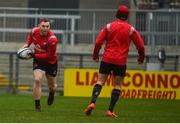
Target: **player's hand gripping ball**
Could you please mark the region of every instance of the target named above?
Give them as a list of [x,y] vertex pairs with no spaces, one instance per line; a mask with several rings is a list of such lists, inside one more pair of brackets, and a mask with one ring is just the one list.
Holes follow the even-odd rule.
[[17,52],[17,57],[20,59],[27,60],[32,58],[34,56],[31,56],[35,54],[34,53],[32,49],[28,47],[24,47],[26,48],[20,48]]

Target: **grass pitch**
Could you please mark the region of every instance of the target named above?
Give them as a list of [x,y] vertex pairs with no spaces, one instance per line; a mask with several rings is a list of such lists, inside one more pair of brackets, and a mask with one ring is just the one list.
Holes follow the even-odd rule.
[[34,112],[34,103],[32,95],[18,95],[4,94],[0,94],[0,123],[21,123],[19,122],[28,123],[73,123],[100,123],[98,122],[105,123],[122,123],[120,122],[127,123],[125,122],[134,123],[152,123],[156,122],[159,123],[163,122],[168,123],[174,122],[172,123],[180,122],[180,100],[143,100],[123,99],[119,100],[115,108],[115,112],[118,114],[118,118],[114,118],[106,117],[105,113],[108,107],[109,102],[109,98],[99,98],[97,101],[96,107],[91,116],[84,115],[84,110],[88,104],[91,98],[70,97],[56,96],[55,99],[55,103],[51,106],[47,106],[47,96],[43,96],[41,102],[42,108],[42,112]]

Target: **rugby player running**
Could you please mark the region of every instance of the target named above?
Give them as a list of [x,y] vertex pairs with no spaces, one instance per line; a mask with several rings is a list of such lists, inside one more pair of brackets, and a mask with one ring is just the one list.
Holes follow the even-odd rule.
[[56,84],[57,66],[58,68],[57,61],[57,56],[56,49],[58,41],[56,37],[52,31],[50,29],[50,23],[48,19],[44,18],[45,19],[40,20],[38,27],[34,27],[30,32],[27,37],[27,40],[25,45],[24,46],[24,47],[28,47],[32,46],[33,50],[34,48],[34,53],[32,54],[31,52],[30,54],[33,58],[33,64],[34,82],[33,93],[35,105],[35,111],[40,112],[41,110],[41,105],[40,101],[41,97],[41,85],[44,74],[46,77],[49,89],[49,94],[47,102],[48,105],[52,105],[54,100],[54,97],[57,85]]
[[113,74],[114,81],[113,84],[114,84],[114,88],[111,93],[111,97],[109,105],[109,109],[107,110],[106,115],[110,117],[117,117],[117,115],[114,111],[114,109],[115,105],[119,98],[120,94],[120,85],[123,81],[126,73],[126,66],[128,55],[130,45],[131,41],[132,40],[135,45],[138,52],[138,58],[137,60],[139,64],[143,64],[145,56],[145,52],[144,43],[138,31],[126,21],[128,17],[129,13],[129,10],[127,6],[122,5],[118,7],[116,14],[116,17],[118,19],[106,25],[101,31],[97,37],[93,53],[93,59],[95,62],[99,62],[99,52],[102,46],[104,41],[106,41],[102,60],[100,65],[98,79],[93,89],[92,94],[91,100],[89,104],[85,110],[85,115],[90,115],[95,106],[96,101],[106,80],[108,76],[108,75]]

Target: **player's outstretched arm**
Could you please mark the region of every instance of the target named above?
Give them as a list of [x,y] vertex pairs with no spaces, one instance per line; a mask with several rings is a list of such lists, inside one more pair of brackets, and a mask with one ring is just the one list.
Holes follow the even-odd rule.
[[134,32],[131,36],[131,38],[135,45],[137,50],[138,50],[138,54],[139,54],[137,61],[138,61],[138,64],[142,64],[144,61],[145,57],[145,53],[144,42],[142,38],[138,32],[139,31],[134,30]]

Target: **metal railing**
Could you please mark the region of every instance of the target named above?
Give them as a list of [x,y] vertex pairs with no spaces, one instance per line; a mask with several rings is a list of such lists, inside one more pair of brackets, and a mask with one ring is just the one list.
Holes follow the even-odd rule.
[[[58,38],[62,40],[68,44],[75,45],[81,43],[85,43],[90,44],[94,42],[98,32],[102,29],[104,25],[114,20],[115,20],[115,14],[116,10],[108,9],[91,9],[93,10],[87,9],[53,9],[23,8],[17,9],[19,8],[0,8],[0,41],[8,42],[13,41],[24,41],[27,34],[30,28],[37,26],[38,20],[43,17],[49,18],[52,24],[52,28],[58,36]],[[166,9],[168,10],[160,10],[130,10],[129,22],[135,27],[139,30],[143,37],[146,45],[180,45],[180,38],[179,34],[180,30],[180,10]]]
[[[0,65],[1,71],[0,69],[0,74],[5,76],[8,80],[9,82],[6,87],[6,92],[11,93],[17,93],[19,88],[17,87],[26,85],[30,87],[32,91],[33,83],[33,77],[32,64],[32,60],[20,60],[16,57],[16,53],[14,52],[0,52]],[[99,67],[99,63],[92,62],[92,54],[86,53],[80,53],[82,54],[74,53],[61,53],[57,55],[59,60],[58,65],[58,72],[57,76],[58,90],[63,90],[64,74],[64,69],[69,68],[93,68],[98,69]],[[137,55],[129,55],[128,63],[127,64],[128,70],[146,70],[146,65],[149,61],[149,57],[154,57],[155,61],[154,62],[158,63],[158,61],[157,56],[153,56],[149,55],[146,56],[145,63],[142,65],[138,65],[137,62]],[[180,56],[176,55],[167,55],[167,59],[165,63],[164,70],[167,71],[180,71],[180,62],[179,58]],[[47,89],[47,84],[43,83],[42,82],[42,86],[44,86],[43,90]]]

